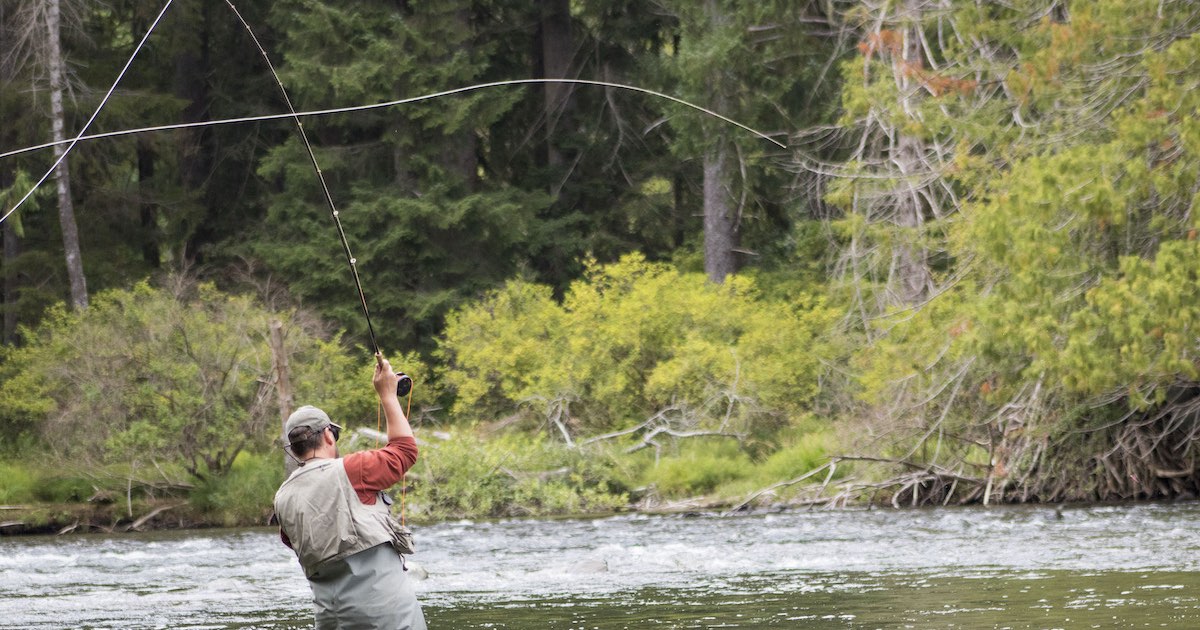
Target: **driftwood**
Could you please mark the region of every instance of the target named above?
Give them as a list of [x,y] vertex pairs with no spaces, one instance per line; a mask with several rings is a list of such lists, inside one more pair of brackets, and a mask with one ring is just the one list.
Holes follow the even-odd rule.
[[143,516],[139,518],[126,528],[126,530],[131,530],[140,531],[140,528],[148,521],[162,512],[185,505],[184,503],[183,503],[160,506]]
[[644,432],[639,443],[625,449],[624,453],[631,453],[654,446],[656,454],[656,462],[661,454],[662,445],[654,439],[662,435],[680,439],[698,437],[724,437],[736,439],[739,443],[746,437],[739,433],[722,430],[683,430],[672,427],[668,414],[673,411],[682,413],[683,409],[677,406],[670,406],[658,412],[650,418],[636,426],[618,431],[592,437],[578,442],[578,446],[581,447],[603,441],[634,435],[640,432]]
[[514,471],[502,466],[497,469],[515,480],[519,481],[527,479],[536,479],[540,482],[544,482],[554,477],[562,476],[570,473],[571,469],[567,467],[562,467],[557,469],[545,471]]
[[[828,484],[836,469],[837,460],[833,460],[798,477],[787,481],[780,482],[754,492],[741,502],[725,511],[722,515],[726,516],[741,511],[761,496],[772,493],[776,490],[803,482],[824,470],[828,470],[825,481],[822,485],[822,492]],[[819,499],[812,499],[814,503],[824,501]]]
[[[388,440],[386,432],[376,430],[370,428],[362,427],[354,430],[347,441],[347,445],[351,447],[356,447],[360,442],[364,442],[382,444],[386,444]],[[443,441],[448,441],[452,439],[452,434],[440,431],[423,431],[422,435],[428,435]],[[414,438],[420,446],[427,443],[422,438]]]

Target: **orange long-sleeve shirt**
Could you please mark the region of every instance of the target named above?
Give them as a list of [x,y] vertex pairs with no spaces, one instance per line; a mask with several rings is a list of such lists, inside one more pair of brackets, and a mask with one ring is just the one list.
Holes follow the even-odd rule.
[[351,453],[344,457],[344,465],[352,486],[363,503],[367,505],[375,505],[378,492],[389,488],[401,480],[406,471],[415,464],[419,452],[414,437],[400,437],[390,441],[386,446],[380,449]]

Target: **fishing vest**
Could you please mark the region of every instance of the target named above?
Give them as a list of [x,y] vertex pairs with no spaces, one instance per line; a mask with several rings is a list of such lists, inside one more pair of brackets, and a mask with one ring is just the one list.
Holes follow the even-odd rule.
[[386,502],[381,500],[374,505],[365,505],[359,499],[349,480],[342,458],[325,460],[314,460],[299,468],[283,483],[275,495],[274,506],[282,529],[287,536],[307,577],[313,577],[321,567],[373,547],[393,541],[393,522]]

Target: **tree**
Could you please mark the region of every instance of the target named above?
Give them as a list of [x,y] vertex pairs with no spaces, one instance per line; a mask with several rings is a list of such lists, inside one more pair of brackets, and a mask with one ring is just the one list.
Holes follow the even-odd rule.
[[[55,176],[58,197],[59,215],[70,287],[71,304],[78,310],[87,309],[88,295],[71,192],[70,173],[65,155],[67,146],[60,144],[55,144],[54,151],[56,161]],[[47,37],[46,41],[47,53],[46,63],[49,77],[53,138],[56,143],[61,143],[66,139],[65,128],[65,116],[62,99],[65,85],[66,65],[61,46],[60,0],[49,0],[45,4],[44,22]]]
[[1197,289],[1187,269],[1194,254],[1189,235],[1194,178],[1186,166],[1189,123],[1167,112],[1190,111],[1189,91],[1196,79],[1188,64],[1198,15],[1192,4],[1097,2],[1065,9],[1061,3],[1018,3],[1004,7],[962,2],[920,16],[924,65],[908,70],[925,96],[907,102],[893,73],[876,82],[881,63],[904,51],[899,31],[870,31],[845,71],[869,80],[848,85],[844,101],[853,121],[887,120],[925,146],[925,175],[910,181],[884,160],[853,162],[830,196],[845,208],[869,208],[898,182],[922,182],[926,209],[941,208],[915,236],[890,223],[851,213],[841,225],[850,247],[889,252],[899,243],[923,243],[937,290],[917,303],[890,309],[869,299],[886,277],[880,273],[858,279],[852,289],[868,298],[861,321],[868,341],[855,359],[864,406],[854,414],[874,418],[872,448],[921,473],[906,475],[896,495],[906,501],[1080,500],[1165,496],[1197,487],[1195,476],[1166,474],[1183,470],[1197,429],[1191,419],[1196,388],[1190,348],[1176,343],[1192,320],[1183,305]]
[[[25,2],[18,7],[12,18],[12,25],[6,25],[6,30],[14,36],[14,45],[6,51],[4,65],[11,69],[30,61],[40,67],[47,77],[53,141],[60,143],[66,139],[66,114],[63,103],[63,95],[67,88],[67,65],[62,46],[63,19],[77,21],[74,5],[68,4],[65,17],[60,0],[49,0],[45,2]],[[84,273],[79,237],[71,191],[71,179],[68,161],[64,157],[67,146],[57,143],[54,147],[55,166],[54,173],[58,199],[59,222],[70,289],[69,294],[71,303],[75,309],[86,309],[88,302],[87,284]]]
[[[701,2],[670,2],[665,5],[678,21],[678,37],[665,59],[670,79],[689,98],[740,121],[785,134],[814,113],[803,103],[819,83],[819,67],[829,46],[806,27],[818,10],[816,3],[786,2],[735,3],[718,0]],[[672,145],[677,156],[701,160],[704,268],[711,281],[718,283],[741,267],[746,257],[757,254],[746,246],[745,236],[757,224],[762,232],[785,233],[788,222],[785,194],[771,191],[788,190],[787,179],[782,171],[770,167],[772,156],[762,140],[732,133],[725,124],[710,118],[675,114],[671,125],[679,132]]]
[[[515,272],[531,246],[532,218],[546,203],[545,193],[516,189],[492,172],[497,166],[485,166],[481,177],[473,168],[473,160],[446,159],[446,146],[485,134],[515,103],[514,93],[474,94],[382,112],[310,122],[307,127],[355,254],[382,344],[386,347],[429,347],[445,313],[465,298]],[[283,81],[298,107],[317,107],[392,99],[465,85],[487,72],[488,44],[479,41],[462,13],[473,5],[465,1],[405,8],[382,2],[349,8],[313,3],[279,3],[273,16],[282,34],[283,62],[280,66]],[[266,223],[272,235],[253,245],[251,250],[285,275],[298,295],[315,301],[355,333],[366,332],[335,228],[316,186],[318,182],[295,138],[271,151],[259,173],[279,185],[271,196]]]

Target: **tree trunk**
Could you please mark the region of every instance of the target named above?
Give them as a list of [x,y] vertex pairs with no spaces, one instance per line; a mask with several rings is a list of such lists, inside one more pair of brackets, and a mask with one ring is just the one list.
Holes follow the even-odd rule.
[[[897,140],[891,157],[900,173],[902,190],[896,191],[897,203],[893,220],[902,233],[894,252],[894,271],[889,284],[897,302],[901,304],[914,304],[921,301],[931,290],[932,279],[927,263],[928,253],[918,240],[924,219],[923,205],[916,183],[912,181],[921,171],[925,150],[922,141],[896,129]],[[906,28],[901,57],[894,58],[893,70],[900,89],[901,105],[907,115],[915,115],[917,92],[920,88],[912,71],[923,66],[919,29],[922,0],[907,0],[905,10],[907,18],[912,20],[913,26]]]
[[[67,160],[63,159],[55,169],[55,175],[59,207],[59,215],[70,287],[71,304],[77,310],[85,310],[88,305],[86,279],[84,275],[78,232],[70,190],[70,177]],[[46,19],[48,43],[53,138],[57,143],[65,140],[65,117],[62,99],[65,77],[60,37],[60,0],[47,0]],[[56,159],[62,158],[66,148],[64,144],[55,144],[54,151]]]
[[[569,78],[573,49],[570,10],[570,0],[540,0],[541,16],[540,20],[542,77],[552,79]],[[560,83],[544,83],[543,90],[547,165],[554,169],[565,162],[562,150],[555,141],[555,129],[569,115],[572,85]]]
[[[210,75],[213,71],[210,49],[210,38],[213,2],[201,2],[197,16],[197,23],[173,59],[172,93],[184,103],[181,122],[188,123],[202,122],[210,119]],[[216,150],[211,129],[207,126],[177,131],[178,162],[181,184],[185,194],[203,200],[207,181],[211,172]],[[203,245],[217,240],[221,237],[213,231],[219,209],[210,206],[206,209],[205,220],[201,221],[172,256],[178,265],[201,261]],[[229,19],[223,12],[223,19]]]
[[[471,123],[467,122],[463,127],[447,137],[446,151],[442,154],[445,168],[451,173],[455,173],[464,184],[466,192],[474,192],[478,186],[478,140]],[[463,33],[470,33],[473,38],[471,19],[471,6],[467,3],[455,12],[454,19],[457,27]],[[473,42],[470,37],[462,45],[466,47],[471,46]],[[452,55],[459,51],[451,51]]]
[[142,230],[142,243],[141,247],[143,260],[152,268],[159,268],[161,264],[161,251],[158,236],[158,210],[153,200],[153,195],[150,182],[154,175],[155,157],[147,142],[139,139],[137,147],[138,192],[140,211],[140,223]]
[[[736,272],[738,264],[736,249],[739,243],[739,219],[731,193],[735,174],[732,161],[732,148],[725,130],[712,134],[712,144],[703,157],[703,183],[704,247],[705,271],[709,281],[720,284],[729,275]],[[712,94],[711,102],[714,110],[720,113],[728,113],[728,90],[720,67],[715,65],[710,69],[709,84]],[[720,31],[726,19],[715,0],[705,0],[705,11],[713,31]]]
[[737,272],[736,250],[739,240],[738,223],[730,189],[733,174],[729,143],[723,134],[714,141],[715,145],[706,152],[703,159],[704,180],[703,187],[705,272],[711,282],[721,284],[727,276]]
[[[282,332],[282,323],[276,319],[270,321],[270,344],[276,376],[277,399],[280,413],[282,438],[286,445],[288,437],[284,429],[287,420],[293,410],[294,401],[290,381],[290,367]],[[284,460],[285,480],[299,466],[288,450],[284,454]]]
[[19,289],[17,272],[11,267],[19,254],[19,242],[15,223],[19,218],[11,215],[2,225],[3,237],[3,264],[0,268],[3,272],[3,304],[4,308],[3,327],[3,336],[0,343],[14,343],[16,339],[16,329],[18,313],[17,308],[17,303],[19,296]]

